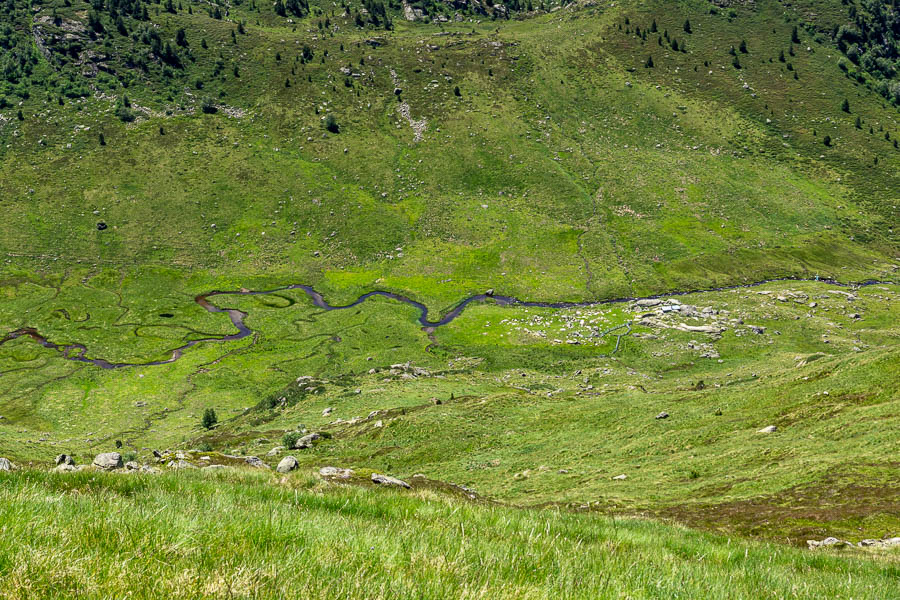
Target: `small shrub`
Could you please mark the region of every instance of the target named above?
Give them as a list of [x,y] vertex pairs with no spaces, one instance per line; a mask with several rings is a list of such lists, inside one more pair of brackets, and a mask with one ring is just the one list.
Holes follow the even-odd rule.
[[204,412],[202,417],[201,424],[204,428],[208,430],[212,428],[217,424],[218,420],[215,410],[212,408],[207,408]]
[[288,449],[292,449],[294,445],[304,434],[298,431],[294,431],[290,432],[287,432],[283,435],[282,440],[282,445]]
[[117,118],[126,123],[134,121],[136,117],[134,113],[124,102],[119,102],[116,106],[114,113]]
[[201,452],[209,452],[213,451],[213,447],[207,442],[203,442],[198,445],[197,450]]
[[850,107],[848,99],[845,98],[842,103],[841,108],[842,111],[848,113],[850,112]]
[[825,135],[823,139],[823,144],[826,146],[830,147],[832,142],[831,143],[831,139],[829,135]]
[[330,114],[325,116],[324,122],[324,126],[326,130],[337,135],[340,131],[340,127],[337,121],[333,115]]
[[105,137],[103,133],[101,132],[99,135],[99,143],[101,146],[105,146],[106,144]]
[[652,55],[649,55],[645,63],[645,68],[653,68],[654,66]]
[[461,92],[459,86],[455,86],[454,89],[454,95],[458,97],[462,96],[461,95]]
[[201,109],[203,113],[208,114],[213,114],[217,112],[218,108],[213,99],[209,97],[205,97],[202,101],[201,105]]

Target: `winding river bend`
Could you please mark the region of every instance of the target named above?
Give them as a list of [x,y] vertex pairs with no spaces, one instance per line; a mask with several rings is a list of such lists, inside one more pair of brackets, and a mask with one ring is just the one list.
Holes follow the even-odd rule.
[[272,294],[289,290],[303,290],[315,306],[327,311],[348,309],[358,306],[370,298],[380,296],[395,300],[414,307],[420,312],[417,322],[425,328],[432,329],[448,324],[460,316],[469,304],[491,301],[501,306],[537,307],[558,309],[586,307],[629,302],[646,299],[662,299],[697,293],[724,291],[751,288],[775,282],[816,282],[833,286],[857,288],[873,285],[895,285],[892,281],[871,280],[844,283],[831,279],[785,278],[764,279],[753,283],[702,289],[669,292],[662,294],[639,297],[625,297],[592,301],[574,302],[549,302],[521,300],[512,296],[496,295],[490,292],[469,296],[435,321],[429,320],[429,311],[426,305],[400,294],[379,290],[369,291],[347,305],[332,305],[326,302],[322,295],[309,285],[295,284],[264,291],[212,291],[195,297],[195,302],[210,313],[226,313],[237,330],[235,333],[192,340],[172,350],[169,359],[139,363],[113,362],[100,358],[87,357],[87,346],[78,343],[64,344],[53,343],[32,327],[21,328],[11,332],[0,340],[0,345],[11,340],[24,336],[32,338],[45,347],[59,351],[64,359],[93,365],[105,369],[129,367],[163,365],[173,363],[183,356],[184,351],[197,345],[206,343],[235,341],[251,336],[255,332],[244,323],[248,313],[236,309],[217,306],[211,302],[211,298],[222,296],[247,296]]

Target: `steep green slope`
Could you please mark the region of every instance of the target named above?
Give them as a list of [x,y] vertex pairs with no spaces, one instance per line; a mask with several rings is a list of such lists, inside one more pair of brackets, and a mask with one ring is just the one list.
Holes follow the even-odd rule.
[[[898,189],[897,111],[868,87],[842,75],[832,49],[811,39],[792,47],[790,13],[770,1],[728,15],[703,2],[608,9],[574,7],[520,21],[429,25],[395,20],[393,31],[357,30],[349,17],[333,16],[334,37],[321,35],[311,15],[300,26],[242,5],[223,21],[201,11],[148,14],[164,40],[183,26],[191,59],[180,60],[180,68],[152,63],[146,73],[119,64],[132,41],[106,28],[97,40],[112,58],[105,63],[121,83],[102,70],[93,78],[72,75],[77,85],[94,85],[94,95],[59,102],[37,88],[23,104],[24,122],[5,112],[1,195],[7,223],[0,242],[12,262],[30,269],[60,271],[66,264],[161,264],[208,269],[227,276],[304,280],[338,292],[351,282],[405,290],[426,299],[455,298],[490,286],[533,297],[573,299],[691,287],[789,273],[864,278],[886,272],[878,260],[895,252]],[[32,23],[51,10],[75,23],[83,9],[41,5]],[[136,123],[124,124],[112,114],[127,94]],[[748,37],[738,70],[726,50]],[[327,113],[335,117],[341,133],[329,133],[321,126]],[[210,116],[200,110],[204,95],[222,109]],[[424,127],[420,142],[406,116]],[[794,54],[783,63],[776,59],[790,45]],[[844,97],[850,100],[850,114],[840,111]],[[237,20],[247,21],[232,42]],[[681,28],[689,16],[692,34]]]

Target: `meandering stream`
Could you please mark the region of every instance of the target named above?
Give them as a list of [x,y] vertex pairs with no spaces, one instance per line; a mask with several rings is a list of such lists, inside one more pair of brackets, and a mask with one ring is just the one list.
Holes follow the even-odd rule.
[[371,297],[379,296],[389,298],[415,307],[419,312],[418,323],[431,330],[449,323],[461,315],[467,306],[472,303],[490,301],[502,306],[538,307],[559,309],[585,307],[630,302],[639,300],[668,298],[697,293],[724,291],[756,287],[770,283],[785,281],[800,282],[816,282],[833,286],[855,288],[873,285],[893,285],[895,282],[874,280],[846,283],[830,279],[810,279],[785,277],[758,281],[752,283],[695,290],[679,291],[641,297],[627,297],[581,302],[546,302],[521,300],[515,297],[487,293],[477,294],[467,297],[437,320],[429,321],[429,310],[424,304],[397,293],[378,290],[367,292],[347,305],[332,305],[326,302],[322,295],[309,285],[295,284],[264,291],[212,291],[195,297],[195,302],[210,313],[226,313],[237,330],[235,333],[192,340],[172,350],[169,359],[141,363],[113,362],[100,358],[86,357],[87,347],[80,343],[58,344],[51,341],[31,327],[21,328],[11,332],[0,340],[0,344],[24,336],[32,338],[43,346],[61,352],[64,359],[93,365],[105,369],[141,366],[152,366],[170,364],[181,358],[185,350],[204,343],[236,341],[252,335],[254,331],[244,323],[248,313],[236,309],[217,306],[209,299],[220,296],[245,296],[273,294],[289,290],[303,290],[315,306],[328,311],[349,309],[358,306]]

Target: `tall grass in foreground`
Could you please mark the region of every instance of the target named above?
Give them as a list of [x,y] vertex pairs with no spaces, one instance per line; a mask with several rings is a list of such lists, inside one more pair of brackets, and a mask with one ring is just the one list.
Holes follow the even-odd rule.
[[482,506],[425,493],[413,494],[377,489],[328,489],[303,474],[282,483],[270,474],[229,471],[216,473],[186,472],[149,476],[91,473],[61,474],[28,471],[0,476],[0,597],[5,598],[581,598],[900,598],[900,565],[810,552],[772,545],[741,542],[648,521]]

